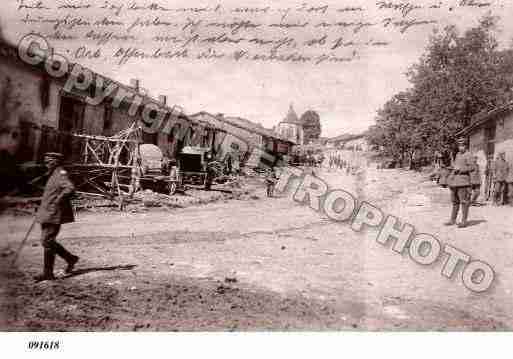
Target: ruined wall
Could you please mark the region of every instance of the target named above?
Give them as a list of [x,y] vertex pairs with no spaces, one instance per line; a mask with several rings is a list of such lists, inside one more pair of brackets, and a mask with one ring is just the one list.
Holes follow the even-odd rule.
[[0,151],[4,151],[22,161],[36,160],[38,147],[41,140],[41,130],[43,126],[55,127],[57,123],[59,100],[59,86],[37,69],[28,67],[10,58],[0,57],[0,105],[1,109],[0,126]]

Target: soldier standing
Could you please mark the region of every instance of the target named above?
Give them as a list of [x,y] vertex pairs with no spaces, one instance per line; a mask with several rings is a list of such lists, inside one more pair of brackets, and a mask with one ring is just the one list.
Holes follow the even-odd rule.
[[275,171],[274,167],[269,170],[265,179],[266,183],[266,191],[267,197],[273,197],[274,193],[274,189],[277,181],[278,181],[277,175]]
[[450,174],[450,167],[449,162],[446,157],[441,161],[440,170],[440,174],[439,178],[438,183],[441,187],[446,188],[448,185],[448,178]]
[[467,221],[469,212],[471,189],[470,174],[473,169],[471,154],[467,151],[466,141],[463,137],[458,140],[458,152],[453,163],[453,170],[448,180],[448,184],[451,192],[452,210],[450,220],[444,224],[447,225],[455,225],[460,205],[462,209],[462,221],[458,225],[458,227],[463,228],[468,225]]
[[490,198],[492,190],[493,176],[493,156],[488,156],[486,165],[485,170],[485,190],[486,200],[487,202]]
[[509,169],[507,179],[506,181],[507,183],[508,199],[510,207],[511,206],[513,206],[513,162],[511,162],[509,166]]
[[505,152],[501,152],[497,154],[497,158],[493,165],[493,169],[494,195],[494,204],[499,205],[505,205],[506,184],[506,180],[508,176],[508,164],[505,160]]
[[60,164],[63,156],[59,153],[46,153],[44,159],[45,164],[48,169],[49,178],[46,184],[39,209],[35,220],[40,223],[42,235],[41,242],[44,249],[44,269],[42,274],[34,277],[37,281],[50,280],[55,279],[53,272],[56,254],[67,262],[66,273],[71,273],[75,265],[78,261],[79,257],[72,254],[55,240],[60,230],[62,224],[74,222],[74,217],[70,197],[74,192],[74,187],[69,178],[67,172]]
[[477,200],[480,194],[481,188],[481,177],[480,170],[478,162],[477,163],[478,157],[473,155],[472,160],[472,165],[473,169],[470,174],[471,187],[472,191],[471,205],[475,206],[478,205]]

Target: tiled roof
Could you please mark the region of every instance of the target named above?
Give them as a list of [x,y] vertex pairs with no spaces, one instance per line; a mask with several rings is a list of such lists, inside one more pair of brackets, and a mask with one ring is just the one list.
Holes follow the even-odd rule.
[[455,134],[455,137],[464,136],[470,133],[474,130],[480,127],[486,123],[494,119],[503,114],[507,114],[513,111],[513,101],[502,106],[496,108],[490,111],[482,113],[479,113],[473,117],[470,125],[464,128]]

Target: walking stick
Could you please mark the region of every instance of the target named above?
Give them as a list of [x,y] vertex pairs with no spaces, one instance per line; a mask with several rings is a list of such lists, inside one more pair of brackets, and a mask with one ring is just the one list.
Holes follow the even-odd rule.
[[18,249],[15,255],[11,264],[11,266],[14,266],[20,253],[26,242],[30,234],[31,233],[36,222],[36,218],[34,218],[24,238],[20,244]]

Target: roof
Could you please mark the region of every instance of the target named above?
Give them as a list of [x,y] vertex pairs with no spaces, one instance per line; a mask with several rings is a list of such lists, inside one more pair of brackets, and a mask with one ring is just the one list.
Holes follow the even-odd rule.
[[332,138],[330,138],[326,141],[329,143],[334,142],[346,142],[364,137],[366,135],[362,134],[343,134]]
[[488,122],[495,119],[500,116],[507,114],[513,111],[513,101],[506,104],[484,113],[480,113],[474,116],[470,125],[457,132],[454,137],[464,136],[467,135]]
[[250,132],[253,132],[262,136],[268,137],[286,142],[293,144],[293,142],[283,137],[279,134],[272,130],[265,128],[261,125],[240,117],[226,116],[216,116],[206,111],[202,111],[191,115],[191,117],[195,118],[202,115],[211,117],[226,124],[246,130]]
[[223,120],[231,124],[240,126],[245,128],[249,130],[264,136],[273,138],[284,141],[291,142],[280,135],[276,132],[270,129],[265,128],[261,125],[240,117],[224,117]]

